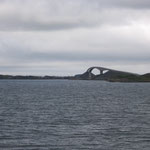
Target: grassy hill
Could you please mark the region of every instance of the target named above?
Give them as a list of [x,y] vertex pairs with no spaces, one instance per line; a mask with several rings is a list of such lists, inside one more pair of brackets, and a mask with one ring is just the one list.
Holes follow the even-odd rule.
[[121,75],[117,76],[114,78],[107,79],[109,80],[107,81],[118,82],[116,81],[121,82],[150,82],[150,73],[142,75],[132,75],[134,74],[130,75]]

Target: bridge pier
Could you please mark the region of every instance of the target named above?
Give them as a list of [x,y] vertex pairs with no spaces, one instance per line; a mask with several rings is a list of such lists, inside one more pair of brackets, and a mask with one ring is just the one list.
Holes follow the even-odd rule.
[[104,70],[100,70],[100,75],[102,75]]

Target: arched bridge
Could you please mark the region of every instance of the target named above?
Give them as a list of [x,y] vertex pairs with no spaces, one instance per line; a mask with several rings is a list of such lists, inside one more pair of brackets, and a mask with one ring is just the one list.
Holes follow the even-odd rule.
[[95,75],[91,72],[95,69],[96,69],[100,71],[100,74],[98,75],[103,75],[104,73],[105,72],[112,71],[112,69],[108,69],[108,68],[93,66],[95,67],[90,67],[86,72],[88,80],[89,79],[93,79]]
[[105,70],[106,71],[112,71],[112,69],[110,69],[102,67],[98,67],[94,66],[96,67],[90,67],[87,71],[88,73],[92,73],[93,70],[96,69],[100,71],[100,74],[103,74]]
[[[121,76],[124,75],[130,75],[132,74],[133,76],[133,73],[125,72],[111,69],[103,67],[99,67],[95,66],[93,67],[91,67],[88,69],[87,70],[85,73],[78,75],[75,76],[75,79],[88,80],[101,80],[106,79],[115,78],[121,75]],[[91,72],[95,69],[96,69],[100,71],[101,72],[97,75],[96,75]]]

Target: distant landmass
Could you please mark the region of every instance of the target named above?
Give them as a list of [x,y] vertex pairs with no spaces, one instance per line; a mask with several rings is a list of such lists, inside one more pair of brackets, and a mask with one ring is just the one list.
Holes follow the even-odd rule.
[[[129,72],[120,71],[107,68],[101,67],[90,67],[85,73],[76,75],[74,76],[31,76],[15,75],[17,76],[9,75],[0,75],[0,79],[18,79],[23,80],[27,79],[38,80],[57,79],[62,79],[79,80],[103,80],[111,82],[150,82],[150,73],[149,73],[142,75],[137,74]],[[95,75],[92,71],[95,69],[99,70],[100,73],[97,75]]]
[[16,75],[17,76],[9,75],[0,75],[0,79],[70,79],[73,77],[67,76],[34,76],[28,75],[30,76]]
[[[101,67],[92,67],[88,69],[85,73],[81,74],[75,76],[74,79],[81,80],[103,80],[113,82],[150,82],[150,73],[149,73],[142,75],[137,74],[129,72],[120,71],[107,68]],[[96,75],[95,75],[91,72],[95,69],[99,70],[100,74]]]

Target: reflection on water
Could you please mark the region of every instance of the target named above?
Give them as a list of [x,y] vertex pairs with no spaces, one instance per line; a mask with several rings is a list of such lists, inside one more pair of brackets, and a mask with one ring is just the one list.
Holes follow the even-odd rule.
[[44,150],[48,149],[57,150],[101,150],[149,150],[150,146],[150,83],[112,83],[101,81],[84,81],[50,80],[33,80],[22,81],[16,80],[1,80],[0,83],[0,149],[26,150],[37,149]]

